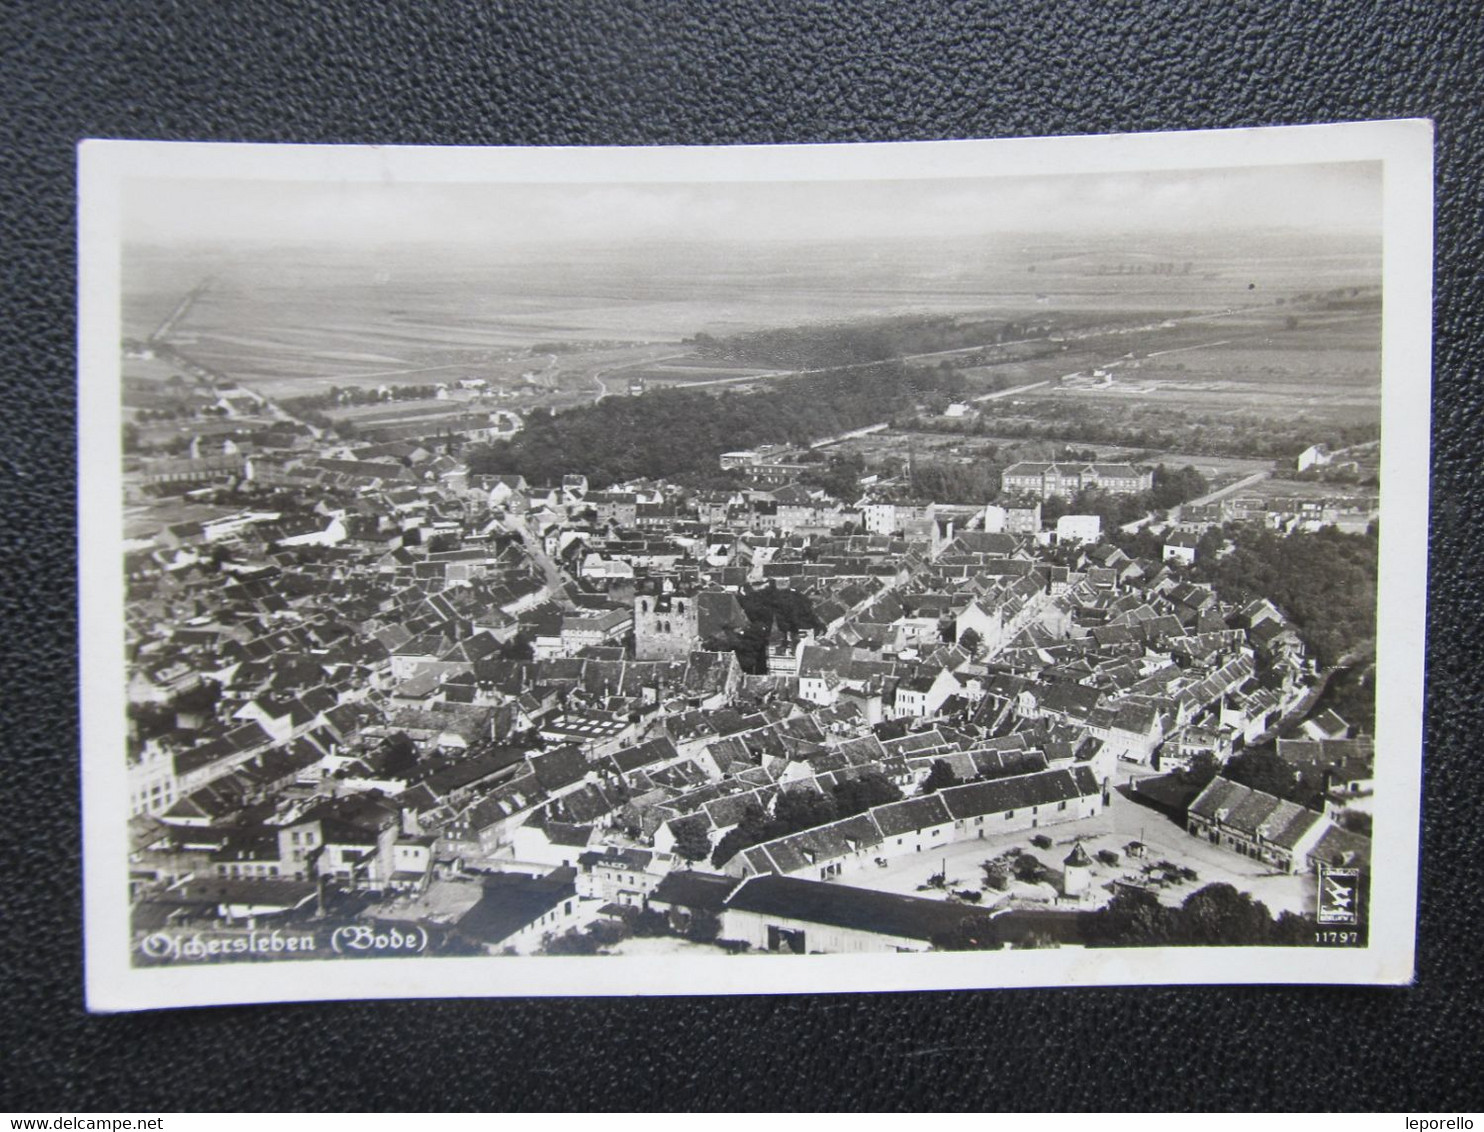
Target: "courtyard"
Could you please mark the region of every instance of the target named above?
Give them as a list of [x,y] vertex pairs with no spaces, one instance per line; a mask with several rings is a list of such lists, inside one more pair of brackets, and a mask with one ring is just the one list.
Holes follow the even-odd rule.
[[[1154,890],[1164,904],[1178,905],[1197,890],[1213,883],[1228,883],[1265,904],[1275,917],[1283,911],[1313,912],[1316,888],[1313,876],[1276,873],[1259,862],[1234,854],[1193,836],[1169,818],[1114,792],[1109,806],[1092,819],[949,842],[936,849],[889,860],[883,867],[869,857],[846,863],[838,883],[885,892],[946,899],[951,890],[984,890],[980,907],[990,908],[1011,898],[1052,903],[1057,892],[1048,884],[1024,884],[1013,879],[1005,893],[987,887],[981,863],[1016,849],[1037,859],[1057,876],[1074,844],[1080,840],[1093,861],[1091,889],[1094,903],[1103,903],[1111,896],[1104,886],[1121,879],[1145,881],[1144,867],[1164,861],[1195,871],[1196,880],[1170,880]],[[1132,841],[1144,844],[1143,859],[1131,858],[1124,850]],[[1096,858],[1104,849],[1118,853],[1118,864],[1108,865]],[[946,873],[946,889],[928,886],[931,876]],[[1047,837],[1053,842],[1049,850],[1033,846],[1032,837]]]

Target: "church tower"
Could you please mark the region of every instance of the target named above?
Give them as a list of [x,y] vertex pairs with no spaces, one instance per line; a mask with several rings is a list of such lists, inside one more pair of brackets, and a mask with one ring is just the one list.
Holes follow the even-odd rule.
[[635,660],[664,660],[683,659],[700,646],[698,603],[693,595],[674,593],[638,593],[634,600],[634,622]]

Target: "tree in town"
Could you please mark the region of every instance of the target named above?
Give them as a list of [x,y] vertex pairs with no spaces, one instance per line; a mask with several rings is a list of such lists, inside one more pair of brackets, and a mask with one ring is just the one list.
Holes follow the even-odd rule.
[[1038,883],[1047,878],[1048,871],[1045,865],[1032,854],[1025,853],[1015,859],[1012,870],[1016,879],[1026,883]]
[[1255,748],[1236,755],[1228,761],[1223,771],[1225,777],[1250,788],[1292,801],[1307,802],[1311,793],[1302,787],[1298,771],[1269,748]]
[[1177,773],[1184,784],[1196,788],[1204,788],[1222,771],[1222,762],[1215,754],[1203,751],[1192,757],[1186,767]]
[[713,866],[720,868],[738,852],[767,839],[768,816],[761,806],[752,801],[745,805],[739,823],[724,834],[713,851],[711,858]]
[[752,675],[764,675],[767,671],[767,651],[771,633],[770,623],[762,621],[749,621],[748,625],[742,628],[728,627],[702,642],[702,647],[709,651],[734,653],[743,672]]
[[856,777],[838,782],[831,790],[837,819],[865,812],[872,807],[901,800],[903,796],[900,790],[880,772],[868,771]]
[[543,942],[541,953],[547,955],[595,955],[631,936],[631,928],[626,923],[600,920],[581,930],[573,928],[560,935],[551,936]]
[[1200,945],[1255,945],[1267,942],[1273,933],[1274,923],[1267,906],[1226,882],[1206,886],[1187,897],[1180,909],[1176,942]]
[[1268,598],[1292,620],[1305,644],[1320,665],[1329,668],[1365,649],[1374,640],[1377,574],[1377,540],[1370,534],[1345,534],[1328,527],[1312,533],[1302,532],[1280,535],[1252,523],[1227,527],[1224,535],[1234,543],[1230,554],[1198,556],[1192,572],[1196,580],[1210,583],[1222,599],[1239,605],[1255,598]]
[[715,942],[721,931],[721,922],[718,915],[706,911],[696,911],[692,915],[685,931],[685,938],[691,942],[707,944]]
[[676,837],[674,850],[677,855],[692,863],[705,860],[712,851],[706,820],[681,820],[672,823],[672,829]]
[[773,830],[769,830],[769,837],[775,837],[827,824],[837,819],[838,814],[833,797],[810,790],[786,790],[780,792],[774,804]]
[[1004,943],[997,937],[992,920],[982,913],[968,913],[956,924],[933,934],[931,942],[936,951],[1001,950]]
[[1148,889],[1129,886],[1120,886],[1098,917],[1095,930],[1099,941],[1112,945],[1131,946],[1157,946],[1172,943],[1176,933],[1175,922],[1177,911],[1161,904],[1154,892]]
[[523,628],[509,641],[504,643],[499,650],[499,655],[502,659],[521,661],[534,659],[534,634],[531,630]]
[[1372,816],[1368,813],[1356,810],[1346,810],[1339,815],[1339,825],[1346,830],[1370,838],[1372,834]]
[[939,790],[958,785],[961,782],[948,763],[942,759],[935,759],[932,764],[928,775],[921,786],[920,793],[925,795],[935,793]]

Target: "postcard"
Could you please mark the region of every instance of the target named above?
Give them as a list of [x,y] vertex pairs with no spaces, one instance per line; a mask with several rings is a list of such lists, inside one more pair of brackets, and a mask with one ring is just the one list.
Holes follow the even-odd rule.
[[79,491],[87,1003],[93,1011],[339,998],[796,992],[1190,983],[1407,983],[1413,975],[1421,756],[1430,402],[1432,134],[1429,122],[1394,121],[1149,135],[816,146],[533,149],[86,142],[79,147]]

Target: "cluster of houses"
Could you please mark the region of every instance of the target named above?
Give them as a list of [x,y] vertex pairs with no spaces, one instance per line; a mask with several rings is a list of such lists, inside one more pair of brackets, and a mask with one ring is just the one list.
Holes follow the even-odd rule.
[[1278,533],[1313,532],[1328,527],[1350,534],[1363,534],[1379,517],[1379,493],[1371,487],[1318,496],[1311,494],[1240,494],[1198,506],[1185,505],[1180,508],[1180,521],[1174,529],[1195,535],[1204,529],[1227,522],[1259,523]]
[[[1048,552],[1038,506],[959,508],[873,497],[848,504],[799,485],[781,454],[728,453],[752,482],[731,493],[687,493],[660,481],[594,489],[578,474],[541,487],[512,475],[480,475],[429,440],[234,454],[216,474],[162,481],[146,459],[131,471],[131,491],[164,518],[127,545],[128,785],[136,932],[177,924],[329,923],[346,916],[417,922],[451,944],[495,953],[540,951],[565,932],[636,909],[718,918],[725,937],[776,950],[911,950],[931,946],[951,914],[941,899],[891,895],[850,877],[958,842],[1092,820],[1108,806],[1121,768],[1175,769],[1267,740],[1307,702],[1315,674],[1293,625],[1266,600],[1233,607],[1181,575],[1181,561],[1134,559],[1085,529]],[[1262,798],[1218,777],[1185,816],[1190,833],[1289,871],[1365,855],[1364,838],[1340,829],[1332,815]],[[1352,739],[1323,727],[1283,754],[1359,800],[1369,793],[1368,761]],[[781,590],[804,615],[754,625],[745,604]],[[1093,478],[1120,491],[1125,468],[1045,466],[1024,475]],[[822,803],[817,824],[780,830],[766,820],[811,798]],[[762,656],[738,643],[762,632]],[[840,534],[846,512],[865,520]]]

